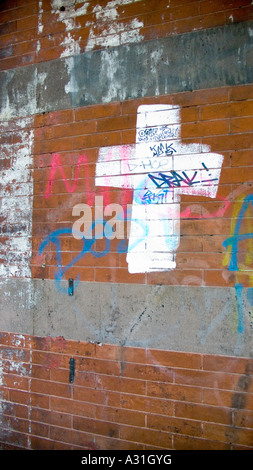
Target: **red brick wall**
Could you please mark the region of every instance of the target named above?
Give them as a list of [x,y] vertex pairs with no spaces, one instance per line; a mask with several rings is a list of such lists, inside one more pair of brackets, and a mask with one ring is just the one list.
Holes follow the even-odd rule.
[[[57,338],[22,335],[17,331],[9,334],[3,326],[0,335],[0,448],[5,449],[218,449],[252,449],[252,361],[247,358],[113,346]],[[235,223],[244,198],[252,193],[252,139],[253,85],[238,85],[144,98],[49,112],[32,116],[22,126],[23,131],[35,131],[32,151],[34,181],[31,272],[34,279],[55,279],[57,263],[55,248],[50,244],[39,255],[39,248],[44,238],[58,228],[71,227],[73,222],[72,209],[78,203],[93,203],[95,195],[102,195],[110,201],[125,205],[132,201],[132,191],[94,187],[94,178],[99,149],[104,146],[133,144],[135,140],[137,107],[144,104],[172,104],[181,106],[182,142],[208,144],[211,150],[225,156],[217,196],[214,200],[198,196],[181,196],[180,244],[176,256],[177,267],[172,271],[160,273],[129,274],[125,254],[117,252],[118,240],[111,241],[108,255],[99,258],[88,252],[67,271],[63,279],[80,276],[80,281],[99,282],[231,287],[240,282],[245,287],[252,287],[252,239],[244,240],[238,247],[238,271],[228,271],[229,258],[222,243],[234,233]],[[132,43],[123,33],[140,35],[144,41],[247,21],[252,18],[252,0],[216,1],[201,1],[171,0],[169,9],[167,1],[142,1],[118,6],[116,23],[121,31],[115,34],[110,33],[106,17],[99,18],[89,7],[83,15],[73,16],[70,32],[66,30],[65,17],[58,12],[52,12],[52,1],[43,0],[41,9],[39,1],[2,0],[0,7],[0,71],[46,62],[91,49],[102,49],[106,40],[110,46],[115,39],[119,44]],[[2,167],[11,168],[12,156],[8,150],[23,142],[15,119],[1,127]],[[70,264],[80,252],[81,243],[69,235],[61,238],[62,266]],[[247,212],[241,228],[244,233],[252,233],[252,205]],[[1,264],[5,263],[8,237],[2,229]],[[69,382],[69,358],[75,358],[75,376],[73,384]],[[104,240],[97,240],[93,248],[98,253],[105,249]],[[49,186],[52,162],[59,165]],[[104,9],[109,1],[99,0],[96,4]],[[247,314],[252,324],[252,310]],[[6,190],[12,192],[11,184]]]
[[[1,409],[1,421],[0,440],[3,449],[66,449],[123,450],[178,449],[215,450],[252,449],[252,383],[250,379],[252,363],[248,359],[209,355],[94,344],[76,341],[67,341],[62,338],[47,338],[5,333],[1,333],[0,339],[1,369],[0,383]],[[73,383],[69,382],[70,357],[75,359],[75,374]]]

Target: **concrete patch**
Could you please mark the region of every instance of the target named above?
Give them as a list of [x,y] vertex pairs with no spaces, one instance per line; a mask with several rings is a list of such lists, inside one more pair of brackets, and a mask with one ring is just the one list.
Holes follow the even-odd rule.
[[175,93],[179,92],[250,83],[252,79],[252,22],[241,23],[159,39],[98,50],[12,70],[0,72],[0,95],[1,119],[6,120],[31,114],[121,100]]
[[244,332],[239,333],[237,327],[237,314],[235,292],[234,288],[179,286],[96,283],[80,283],[73,297],[57,292],[53,281],[11,279],[1,283],[2,305],[0,319],[0,330],[44,336],[62,336],[68,339],[111,344],[191,352],[251,357],[252,353],[251,347],[252,325],[248,314],[249,308],[246,288],[243,293],[244,317]]

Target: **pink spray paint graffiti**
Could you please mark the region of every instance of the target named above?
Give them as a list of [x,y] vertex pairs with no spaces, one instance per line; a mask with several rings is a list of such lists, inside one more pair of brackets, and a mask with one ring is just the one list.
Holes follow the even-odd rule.
[[73,183],[70,184],[65,174],[61,161],[59,153],[55,153],[52,159],[50,173],[49,178],[46,189],[44,194],[45,198],[49,198],[51,194],[52,188],[53,183],[56,177],[56,172],[59,171],[61,175],[67,191],[69,193],[73,193],[76,189],[80,172],[81,165],[83,165],[85,170],[85,177],[87,186],[86,191],[87,189],[87,203],[92,206],[94,198],[91,192],[89,181],[90,182],[88,165],[88,161],[85,155],[80,155],[78,159],[76,171]]

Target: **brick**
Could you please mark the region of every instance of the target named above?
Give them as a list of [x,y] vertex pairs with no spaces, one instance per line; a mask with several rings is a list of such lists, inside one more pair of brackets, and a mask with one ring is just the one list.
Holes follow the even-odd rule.
[[190,269],[194,268],[199,269],[219,269],[222,264],[223,259],[224,255],[219,253],[215,253],[215,257],[213,253],[209,254],[204,252],[205,253],[195,253],[192,255],[188,253],[177,253],[176,258],[177,267],[182,269],[187,268],[185,269]]
[[174,367],[178,367],[194,369],[200,369],[202,366],[202,360],[201,355],[180,352],[168,351],[149,349],[147,352],[147,362],[153,364],[157,364],[165,366]]
[[175,417],[182,417],[199,421],[204,421],[216,423],[226,424],[230,425],[232,420],[232,414],[230,410],[219,407],[203,405],[199,404],[193,404],[192,403],[190,407],[189,404],[179,402],[175,404]]
[[80,387],[76,387],[74,391],[74,399],[80,401],[88,403],[99,404],[110,406],[120,406],[120,394],[112,391],[94,390],[88,388]]
[[159,415],[172,416],[174,415],[174,401],[167,399],[165,394],[161,394],[161,398],[151,396],[149,397],[130,394],[122,394],[121,399],[121,407],[125,409],[131,410],[135,410],[141,412],[157,414]]
[[252,411],[238,410],[237,409],[234,413],[234,425],[241,428],[244,427],[249,428],[253,428],[253,415]]
[[34,153],[38,154],[43,153],[66,151],[72,150],[73,146],[72,138],[66,137],[65,138],[52,140],[35,141],[34,146]]
[[28,419],[29,413],[29,409],[27,405],[21,405],[14,403],[3,401],[1,403],[2,411],[2,415],[10,416],[14,416],[15,418],[19,418]]
[[176,269],[171,272],[167,273],[147,273],[147,284],[154,284],[175,285],[202,285],[203,279],[202,281],[203,275],[202,270],[194,269],[196,270],[182,270]]
[[73,428],[78,430],[87,432],[89,433],[103,435],[112,437],[117,438],[119,438],[119,425],[110,422],[100,421],[97,418],[96,420],[80,417],[74,417],[73,422]]
[[110,117],[111,118],[101,119],[97,121],[97,131],[100,132],[105,132],[117,130],[131,129],[135,128],[136,122],[136,117],[133,115],[127,115],[123,116],[118,116],[114,118]]
[[79,446],[83,449],[87,449],[91,450],[94,449],[94,438],[93,434],[84,432],[82,432],[75,430],[64,429],[64,428],[54,426],[50,428],[50,438],[52,441],[56,441],[61,442],[65,444],[73,444],[77,446]]
[[220,104],[212,105],[214,104],[207,105],[200,108],[200,115],[202,120],[207,120],[218,119],[216,120],[227,118],[237,118],[240,116],[251,116],[253,111],[253,103],[252,99],[247,101],[238,101],[226,103],[221,102]]
[[33,351],[33,364],[37,364],[45,367],[50,369],[52,368],[56,368],[63,367],[68,368],[69,366],[69,356],[65,356],[62,354],[57,354],[48,352],[38,351],[34,350],[36,351]]
[[[216,0],[209,0],[207,1],[201,1],[200,4],[200,13],[204,14],[205,13],[211,13],[215,11],[224,10],[229,10],[230,12],[232,2],[228,2],[225,0],[220,0],[222,1]],[[246,6],[250,4],[250,0],[241,0],[235,3],[237,3],[237,8],[241,8]]]
[[185,435],[197,437],[202,437],[202,426],[200,422],[197,422],[183,419],[175,418],[160,416],[148,415],[147,420],[147,427],[151,429],[155,429],[172,433]]
[[222,374],[210,372],[201,371],[183,370],[175,370],[175,382],[187,385],[199,386],[211,388],[228,389],[232,390],[233,378],[231,374]]
[[29,421],[27,420],[22,419],[14,417],[6,416],[4,416],[1,421],[1,427],[6,428],[6,432],[12,432],[17,431],[24,434],[28,433],[29,429]]
[[145,274],[130,274],[127,269],[120,268],[116,269],[111,268],[107,270],[102,268],[96,268],[95,271],[95,282],[99,282],[132,283],[144,283],[146,278]]
[[148,430],[146,429],[121,425],[120,432],[122,433],[120,434],[122,439],[136,442],[145,444],[149,444],[153,446],[158,446],[167,449],[172,449],[172,436],[168,433],[163,432],[155,430]]
[[56,442],[51,440],[36,436],[31,436],[30,439],[31,445],[31,449],[34,450],[56,450],[60,451],[65,450],[72,450],[73,445],[69,444],[65,444],[60,442]]
[[[218,119],[218,114],[215,114],[214,110],[217,106],[218,111],[221,106],[216,103],[222,103],[221,108],[227,109],[228,105],[227,106],[229,90],[227,87],[221,88],[215,89],[215,92],[207,89],[189,92],[183,92],[173,95],[173,103],[182,106],[192,106],[203,105],[203,109],[206,110],[206,106],[208,110],[212,111],[212,114],[210,116],[205,110],[204,116],[207,115],[209,119]],[[200,116],[203,120],[203,112],[201,106],[200,111]],[[221,118],[224,117],[224,112],[221,116]],[[211,106],[211,105],[215,103],[215,106]]]
[[247,446],[252,447],[253,430],[239,429],[231,426],[231,427],[208,423],[204,423],[203,427],[203,431],[204,437],[210,440],[225,442],[229,444],[237,443],[238,444],[242,444]]
[[231,450],[230,445],[225,443],[220,443],[216,441],[185,436],[176,436],[178,435],[174,436],[174,448],[177,450],[227,450]]
[[70,123],[65,125],[58,125],[53,127],[52,130],[52,137],[55,139],[61,138],[66,136],[75,136],[87,134],[90,134],[96,131],[96,121],[90,120],[86,121]]
[[96,413],[96,419],[100,420],[107,421],[119,424],[124,424],[138,426],[145,427],[146,417],[145,413],[136,412],[131,410],[114,408],[110,407],[101,406],[97,406]]
[[170,400],[188,402],[186,401],[200,403],[202,402],[202,389],[194,384],[190,386],[187,383],[186,385],[182,384],[177,384],[159,383],[151,382],[147,384],[147,395],[160,398],[165,398]]
[[232,392],[230,391],[218,389],[214,388],[216,389],[203,389],[203,402],[208,405],[211,405],[225,407],[229,408],[231,406],[232,398]]
[[56,412],[66,414],[68,415],[67,418],[71,418],[73,416],[81,416],[89,418],[95,418],[96,414],[96,410],[97,408],[95,404],[91,404],[91,402],[86,403],[82,401],[68,399],[60,397],[52,397],[50,400],[50,404],[53,411]]
[[233,167],[235,168],[226,168],[222,173],[221,171],[220,184],[226,183],[224,184],[230,184],[237,183],[235,182],[239,181],[242,183],[251,182],[251,176],[248,168],[246,167],[239,168]]
[[159,365],[153,366],[149,365],[149,366],[137,364],[132,364],[126,363],[124,364],[123,375],[125,377],[129,377],[152,381],[173,382],[173,371],[168,368],[169,367],[164,367]]
[[[116,348],[117,357],[121,362],[121,368],[124,369],[124,364],[125,362],[136,363],[145,363],[146,361],[146,349],[139,347],[134,348],[134,349],[130,347],[119,347],[121,348]],[[100,354],[101,349],[99,345],[98,345],[96,351],[97,349],[97,354]],[[103,354],[104,352],[104,346],[103,348]],[[108,348],[105,348],[105,352],[106,350]],[[112,347],[115,348],[115,346]]]
[[61,384],[62,383],[51,382],[43,380],[39,380],[34,378],[31,383],[31,391],[51,396],[52,395],[57,396],[70,397],[71,395],[71,390],[69,385]]
[[1,11],[0,14],[0,23],[4,23],[8,21],[13,21],[19,18],[23,18],[27,16],[30,16],[37,13],[38,9],[38,7],[36,3],[31,3],[30,6],[24,6],[17,8],[12,9],[8,11]]
[[139,380],[130,378],[120,377],[112,377],[104,375],[97,376],[97,389],[117,391],[117,392],[130,393],[134,390],[135,395],[145,395],[145,391],[146,387],[145,381],[140,378]]
[[207,136],[214,135],[227,134],[229,131],[229,122],[225,120],[218,120],[216,121],[208,121],[208,123],[202,122],[197,122],[189,124],[182,124],[181,128],[181,132],[182,138],[189,138]]
[[18,19],[16,23],[17,23],[17,31],[21,31],[33,28],[37,28],[38,19],[36,15],[32,15],[32,14],[27,17],[23,17],[22,19]]
[[203,274],[204,275],[204,279],[205,285],[211,286],[215,286],[220,285],[218,286],[234,287],[234,286],[236,282],[236,275],[233,271],[228,273],[224,270],[220,269],[221,270],[205,270]]
[[9,337],[10,337],[9,333],[5,332],[0,332],[0,344],[3,345],[8,345],[9,343]]
[[232,133],[252,132],[252,117],[244,117],[240,118],[235,118],[231,119],[230,124],[230,128]]
[[10,430],[11,431],[9,431],[5,429],[0,429],[0,442],[4,440],[5,445],[8,444],[14,445],[14,449],[22,448],[23,449],[28,449],[28,434],[23,434],[19,432]]
[[82,108],[77,108],[74,110],[75,120],[77,121],[81,121],[89,119],[96,119],[113,116],[117,116],[121,114],[121,105],[118,101],[113,103],[106,103],[102,105],[90,106],[89,106]]
[[72,421],[71,416],[64,413],[58,413],[52,410],[44,410],[33,408],[31,412],[31,421],[39,423],[44,423],[49,425],[53,425],[65,427],[67,428],[72,426]]
[[252,20],[252,7],[250,4],[249,6],[245,6],[244,8],[231,9],[231,10],[226,12],[226,18],[228,24],[231,20],[231,16],[233,18],[233,22],[240,22]]
[[70,123],[73,121],[73,110],[60,110],[62,111],[58,111],[52,112],[53,113],[48,112],[41,114],[35,115],[35,120],[34,125],[35,127],[46,126],[51,126],[63,124]]
[[24,405],[28,403],[29,403],[29,393],[25,392],[27,391],[17,390],[10,390],[9,393],[9,401],[19,404]]
[[50,369],[43,366],[33,365],[32,364],[31,371],[31,376],[34,378],[45,380],[51,379],[50,378]]
[[221,220],[220,218],[215,220],[215,225],[212,220],[207,219],[189,220],[181,220],[180,225],[180,229],[181,235],[211,235],[209,234],[218,235],[226,235],[230,233],[230,227],[231,223],[230,219],[222,218]]
[[240,150],[239,151],[231,152],[231,166],[237,167],[238,166],[252,166],[252,151],[250,150],[243,150],[245,151]]
[[[92,134],[84,136],[79,137],[73,137],[73,142],[72,146],[73,150],[76,149],[93,148],[97,148],[117,145],[121,145],[121,133],[116,131],[112,132],[108,132],[96,134]],[[60,148],[56,151],[63,150],[70,150],[66,148],[64,148],[62,144]],[[67,140],[69,139],[64,139]],[[70,148],[70,143],[69,146]]]
[[17,375],[13,375],[9,374],[3,376],[3,383],[6,388],[7,386],[9,390],[10,389],[23,390],[28,391],[29,387],[29,379],[26,377],[18,377]]
[[[30,359],[29,357],[30,355],[29,350],[25,349],[10,347],[1,346],[0,349],[0,353],[2,354],[2,358],[5,359],[17,362],[24,362],[29,363]],[[11,339],[10,337],[10,341],[11,343]]]
[[106,448],[108,450],[118,451],[123,450],[142,450],[146,447],[141,444],[127,441],[120,439],[120,440],[104,436],[95,436],[95,440],[94,438],[96,448],[101,450]]
[[244,85],[233,87],[231,89],[229,93],[230,99],[232,101],[248,100],[253,99],[253,85],[251,84],[247,84],[249,85]]
[[[40,394],[41,393],[31,393],[30,396],[30,406],[38,408],[49,409],[49,396]],[[50,400],[52,399],[50,396]]]
[[211,371],[215,371],[233,373],[237,374],[239,373],[243,373],[249,368],[250,364],[250,360],[244,358],[230,357],[228,358],[223,356],[211,355],[203,355],[203,369]]
[[48,425],[32,421],[31,424],[31,434],[33,435],[37,435],[41,437],[45,437],[45,438],[49,437],[49,427]]
[[[81,356],[90,357],[95,357],[96,353],[96,345],[92,343],[83,342],[75,341],[68,340],[68,341],[61,337],[55,337],[57,338],[52,338],[52,342],[51,349],[52,352],[57,352],[59,353],[64,352],[64,354]],[[77,365],[77,371],[78,369],[78,363]]]

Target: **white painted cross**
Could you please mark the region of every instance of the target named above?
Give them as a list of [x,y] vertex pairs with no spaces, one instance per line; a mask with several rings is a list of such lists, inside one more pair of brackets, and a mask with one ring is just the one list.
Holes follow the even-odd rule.
[[95,183],[99,186],[134,189],[130,231],[127,258],[129,272],[134,273],[171,270],[176,267],[175,254],[180,242],[180,194],[199,195],[214,198],[217,193],[223,158],[222,154],[210,153],[209,146],[196,143],[190,144],[182,144],[180,137],[180,107],[169,105],[143,105],[138,108],[136,130],[136,144],[101,148],[96,166],[96,176]]

